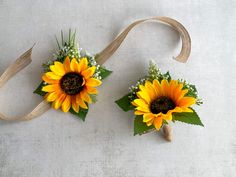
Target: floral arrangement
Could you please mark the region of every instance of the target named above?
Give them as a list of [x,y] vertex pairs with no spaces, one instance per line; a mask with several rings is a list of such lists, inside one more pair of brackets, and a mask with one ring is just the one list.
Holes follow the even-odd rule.
[[98,93],[96,87],[102,84],[102,80],[111,74],[112,72],[99,65],[96,61],[96,56],[92,55],[78,47],[78,45],[76,42],[76,32],[69,31],[68,39],[64,40],[63,32],[61,32],[61,45],[56,37],[58,47],[58,51],[53,55],[53,59],[43,64],[44,73],[42,77],[42,82],[34,92],[35,93],[43,96],[46,101],[51,103],[52,107],[56,109],[62,108],[60,109],[64,112],[69,112],[79,117],[83,120],[85,120],[89,107],[89,103],[96,102],[96,97]]
[[149,132],[153,130],[159,130],[164,124],[168,124],[170,122],[180,121],[185,123],[203,126],[203,124],[195,111],[191,106],[197,105],[201,105],[202,103],[201,99],[199,98],[197,90],[195,86],[182,79],[173,80],[169,72],[162,74],[160,70],[154,62],[150,62],[149,68],[148,75],[143,78],[139,79],[135,85],[129,88],[129,93],[120,99],[115,102],[121,109],[125,111],[134,110],[134,135],[141,135],[145,133]]

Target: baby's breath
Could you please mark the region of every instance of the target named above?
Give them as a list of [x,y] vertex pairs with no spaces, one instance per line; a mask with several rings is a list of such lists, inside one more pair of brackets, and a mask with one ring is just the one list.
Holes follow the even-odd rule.
[[188,93],[184,96],[190,96],[196,98],[196,104],[199,105],[203,104],[202,98],[201,100],[199,97],[198,92],[195,86],[195,85],[190,84],[190,83],[185,80],[181,79],[179,79],[177,80],[181,83],[183,83],[183,89],[188,89]]
[[55,51],[57,52],[53,54],[53,60],[50,60],[42,64],[43,68],[45,73],[46,72],[50,71],[50,65],[52,65],[54,61],[64,62],[65,58],[68,56],[71,58],[69,59],[76,58],[78,62],[82,59],[80,58],[86,57],[88,61],[88,65],[89,67],[94,66],[96,67],[96,70],[93,76],[95,78],[101,80],[102,78],[101,76],[100,65],[96,63],[95,56],[89,53],[81,48],[79,48],[79,45],[75,42],[76,32],[72,33],[70,29],[69,32],[69,36],[67,41],[64,41],[64,36],[62,32],[61,35],[61,44],[59,43],[57,37],[56,39],[58,47],[58,51]]
[[[152,60],[149,64],[148,75],[143,78],[139,79],[135,84],[129,87],[129,97],[130,101],[132,101],[137,98],[137,92],[140,91],[139,87],[140,85],[144,85],[147,80],[152,82],[152,81],[156,79],[157,80],[160,82],[164,79],[169,81],[169,82],[171,81],[171,77],[168,71],[164,74],[162,74],[160,70],[157,66]],[[199,98],[197,90],[195,86],[189,83],[185,80],[181,79],[177,80],[181,83],[183,83],[183,89],[188,89],[188,94],[187,92],[186,96],[190,96],[195,98],[196,100],[196,104],[199,105],[203,103],[201,99]]]

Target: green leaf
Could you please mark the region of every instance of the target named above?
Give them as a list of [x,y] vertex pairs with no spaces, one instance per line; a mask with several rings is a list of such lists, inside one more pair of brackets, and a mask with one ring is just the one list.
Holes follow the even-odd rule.
[[102,80],[109,76],[112,72],[113,71],[108,70],[103,67],[100,67],[99,72],[100,70],[100,75],[102,78]]
[[164,74],[163,75],[163,79],[167,79],[170,83],[171,80],[171,77],[169,71],[168,71]]
[[43,91],[42,90],[43,85],[44,87],[44,83],[43,80],[33,93],[35,93],[41,96],[43,96],[47,93]]
[[137,134],[141,135],[149,132],[155,129],[153,125],[149,126],[145,125],[147,124],[143,122],[143,116],[136,116],[134,120],[134,135],[138,135]]
[[133,110],[134,108],[132,104],[130,102],[129,98],[129,94],[126,95],[120,99],[114,102],[122,109],[122,110],[126,112],[130,110]]
[[174,113],[172,118],[173,122],[175,121],[179,121],[190,124],[203,126],[204,127],[203,123],[201,122],[200,118],[194,110],[192,108],[193,112],[186,112],[178,113]]
[[88,109],[84,109],[80,107],[79,111],[77,114],[71,107],[69,111],[71,112],[69,113],[71,113],[78,117],[84,121],[85,121],[86,116],[88,112]]

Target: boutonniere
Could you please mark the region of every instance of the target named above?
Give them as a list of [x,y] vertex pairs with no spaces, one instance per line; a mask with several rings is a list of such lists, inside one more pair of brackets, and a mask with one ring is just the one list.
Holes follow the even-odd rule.
[[129,88],[129,93],[120,99],[116,101],[117,105],[124,111],[128,111],[130,110],[134,111],[134,135],[141,135],[148,132],[155,130],[159,131],[163,126],[167,125],[170,121],[174,122],[179,121],[190,124],[204,126],[200,119],[193,107],[195,105],[201,105],[203,101],[199,98],[197,90],[195,86],[182,79],[173,79],[169,73],[169,72],[163,74],[154,62],[150,62],[148,73],[148,75],[138,80],[137,83]]
[[102,84],[102,80],[111,74],[112,72],[97,64],[96,60],[96,56],[90,54],[86,51],[82,50],[78,45],[76,41],[76,32],[72,33],[70,29],[69,31],[68,40],[64,41],[64,36],[61,31],[61,45],[57,39],[58,51],[53,55],[53,59],[43,64],[44,73],[42,76],[42,82],[34,92],[44,97],[44,99],[52,105],[52,108],[57,109],[61,108],[62,112],[69,112],[79,117],[84,121],[89,108],[89,104],[96,102],[96,97],[98,93],[97,88],[99,86]]

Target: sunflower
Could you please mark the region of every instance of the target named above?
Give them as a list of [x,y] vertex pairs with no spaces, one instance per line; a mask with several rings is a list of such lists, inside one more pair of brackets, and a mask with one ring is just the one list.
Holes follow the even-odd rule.
[[74,58],[71,61],[69,57],[66,57],[63,63],[56,61],[50,67],[50,72],[45,73],[42,77],[43,81],[44,81],[48,84],[42,88],[42,91],[47,92],[45,96],[46,101],[51,102],[54,109],[59,109],[61,106],[62,112],[68,112],[72,106],[73,110],[78,113],[80,107],[84,109],[88,109],[88,103],[91,103],[92,101],[90,94],[97,94],[97,89],[93,87],[100,86],[102,82],[100,80],[93,78],[93,76],[96,70],[96,66],[89,67],[87,58],[81,58],[78,63],[78,60]]
[[191,105],[195,104],[196,99],[193,97],[184,96],[188,93],[188,89],[183,89],[183,84],[176,80],[172,80],[169,82],[164,79],[160,82],[156,79],[151,82],[146,80],[144,85],[139,85],[139,90],[136,94],[137,98],[132,103],[135,107],[135,115],[143,115],[143,122],[145,122],[147,126],[153,125],[158,130],[160,129],[163,123],[163,120],[167,121],[172,119],[172,113],[189,112],[193,112],[190,108]]

